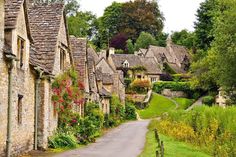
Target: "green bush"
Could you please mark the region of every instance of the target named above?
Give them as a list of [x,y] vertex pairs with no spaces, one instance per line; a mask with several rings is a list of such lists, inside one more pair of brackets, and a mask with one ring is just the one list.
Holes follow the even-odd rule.
[[62,132],[58,131],[60,132],[56,132],[56,134],[52,135],[54,136],[49,137],[49,147],[52,148],[56,149],[59,148],[76,148],[77,144],[77,140],[75,136],[72,134],[70,134]]
[[160,81],[155,83],[154,84],[153,89],[156,93],[160,93],[165,89],[170,89],[174,91],[182,91],[187,92],[191,90],[190,85],[188,82],[182,82],[166,81]]
[[136,79],[138,80],[134,80],[130,85],[131,89],[134,91],[139,94],[146,94],[151,87],[151,82],[148,80],[142,80]]
[[192,89],[190,85],[190,82],[182,82],[166,81],[161,81],[154,83],[153,87],[153,91],[157,93],[161,94],[161,92],[165,89],[171,89],[173,91],[181,91],[185,92],[188,96],[189,98],[198,99],[202,94],[201,95],[202,91],[200,89],[196,90],[198,89]]
[[130,102],[126,102],[125,107],[125,119],[128,120],[136,120],[137,118],[135,106],[134,104]]
[[102,111],[100,109],[98,104],[94,103],[87,103],[85,109],[85,115],[84,119],[81,120],[80,124],[77,129],[77,133],[76,134],[78,139],[80,143],[86,144],[90,142],[94,142],[96,137],[100,135],[101,130],[103,126],[104,118]]
[[215,100],[213,96],[206,96],[204,97],[203,98],[202,103],[206,105],[212,106],[213,103],[214,105]]

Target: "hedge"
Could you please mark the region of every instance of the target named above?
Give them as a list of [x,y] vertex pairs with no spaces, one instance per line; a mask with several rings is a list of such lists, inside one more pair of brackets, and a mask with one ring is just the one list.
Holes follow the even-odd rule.
[[199,90],[191,89],[190,84],[189,82],[183,82],[167,81],[160,81],[155,83],[154,83],[153,87],[153,91],[157,93],[161,94],[161,92],[165,89],[169,89],[173,91],[181,91],[185,92],[188,96],[189,98],[193,98],[196,99],[200,97],[201,95],[201,91]]

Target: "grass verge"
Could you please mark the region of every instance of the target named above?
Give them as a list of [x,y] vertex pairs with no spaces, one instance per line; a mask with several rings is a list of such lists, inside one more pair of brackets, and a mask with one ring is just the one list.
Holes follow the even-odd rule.
[[[163,142],[164,140],[165,157],[209,157],[211,156],[194,147],[190,145],[183,142],[176,141],[176,140],[170,137],[160,134],[160,138]],[[145,146],[143,152],[138,156],[141,157],[156,157],[155,155],[156,147],[157,149],[157,144],[154,133],[153,128],[153,126],[151,126],[150,128],[149,126],[149,131],[147,133],[146,137],[146,141]],[[151,123],[153,123],[152,121]]]
[[173,98],[173,100],[177,102],[179,105],[178,110],[182,110],[180,109],[184,110],[191,106],[193,104],[195,100],[194,99],[180,98]]
[[175,109],[176,105],[171,101],[165,97],[158,94],[153,93],[152,98],[150,102],[148,107],[146,109],[140,110],[137,111],[140,117],[140,118],[145,119],[154,118],[159,116],[164,113],[169,111]]

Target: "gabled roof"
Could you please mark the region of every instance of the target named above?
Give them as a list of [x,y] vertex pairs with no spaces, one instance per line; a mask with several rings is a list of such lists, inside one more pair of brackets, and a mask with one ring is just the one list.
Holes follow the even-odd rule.
[[16,28],[17,18],[20,11],[21,6],[24,2],[24,0],[6,0],[5,3],[5,29],[12,29]]
[[31,34],[34,41],[34,44],[36,49],[36,53],[31,52],[33,53],[30,54],[30,58],[39,64],[43,69],[47,69],[50,73],[53,71],[55,55],[57,41],[61,23],[61,20],[64,15],[64,5],[61,3],[54,3],[52,4],[36,4],[29,7],[28,11],[30,26]]
[[99,56],[98,55],[93,48],[89,47],[87,51],[88,53],[88,57],[91,57],[94,61],[94,62],[96,65],[99,61]]
[[153,57],[142,57],[141,59],[140,57],[143,66],[145,67],[147,71],[145,72],[148,74],[162,74],[162,70],[160,69],[159,65],[155,60]]
[[77,38],[74,36],[70,36],[70,42],[71,50],[74,62],[75,69],[79,72],[79,75],[82,80],[86,78],[86,65],[87,59],[85,58],[87,58],[86,54],[87,44],[87,40],[84,38]]
[[20,14],[21,8],[23,6],[24,15],[25,15],[26,28],[28,37],[31,43],[33,43],[33,42],[29,26],[29,21],[28,16],[27,5],[26,0],[6,0],[4,8],[5,14],[4,21],[5,25],[4,29],[7,30],[15,29],[16,28],[18,15]]
[[112,54],[111,57],[113,61],[116,68],[122,68],[123,66],[124,61],[126,61],[127,60],[129,64],[130,67],[137,66],[137,65],[141,65],[142,61],[141,63],[140,57],[133,54]]
[[172,44],[168,47],[172,50],[169,52],[172,52],[176,59],[176,62],[182,63],[185,57],[190,58],[190,56],[187,49],[183,46]]

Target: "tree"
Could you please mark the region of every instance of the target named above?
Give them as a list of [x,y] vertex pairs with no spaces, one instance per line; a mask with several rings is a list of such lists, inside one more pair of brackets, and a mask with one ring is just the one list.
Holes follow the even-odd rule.
[[219,1],[220,5],[217,16],[218,17],[215,22],[214,41],[212,44],[212,48],[210,52],[209,56],[213,56],[214,58],[215,59],[211,60],[213,62],[213,66],[211,67],[211,71],[215,73],[215,79],[219,85],[219,86],[227,88],[231,90],[235,90],[236,86],[236,65],[236,31],[236,0],[227,0],[223,1]]
[[126,2],[123,6],[123,15],[122,19],[121,30],[119,31],[125,32],[129,37],[131,39],[134,41],[137,39],[140,34],[140,33],[144,31],[149,33],[154,36],[158,36],[156,35],[161,32],[163,28],[163,21],[164,19],[159,9],[159,7],[156,1],[138,0],[134,0],[136,1],[132,1]]
[[127,51],[129,54],[133,54],[135,50],[134,44],[133,44],[131,39],[128,39],[126,43],[127,43]]
[[197,48],[205,50],[205,51],[208,50],[214,38],[213,33],[214,29],[213,25],[217,6],[218,0],[206,0],[206,1],[201,3],[200,6],[200,7],[197,11],[197,21],[195,24],[196,43]]
[[126,42],[128,39],[128,38],[124,33],[120,33],[116,35],[111,39],[110,43],[110,47],[114,47],[115,49],[119,49],[125,51],[127,51]]
[[187,47],[189,49],[193,48],[194,46],[194,34],[190,32],[187,31],[187,30],[183,30],[179,32],[174,32],[171,36],[173,43],[178,44],[176,45],[181,45]]
[[166,47],[166,42],[169,35],[170,34],[164,33],[159,33],[156,37],[158,47],[159,46]]
[[150,34],[145,32],[141,32],[141,33],[137,40],[135,45],[135,49],[138,50],[141,48],[145,48],[146,49],[151,45],[157,45],[157,42],[154,37]]
[[90,12],[85,12],[79,11],[79,13],[78,11],[74,17],[73,15],[68,17],[69,34],[78,37],[89,37],[90,39],[94,36],[95,32],[96,34],[97,24],[98,26],[96,16]]

